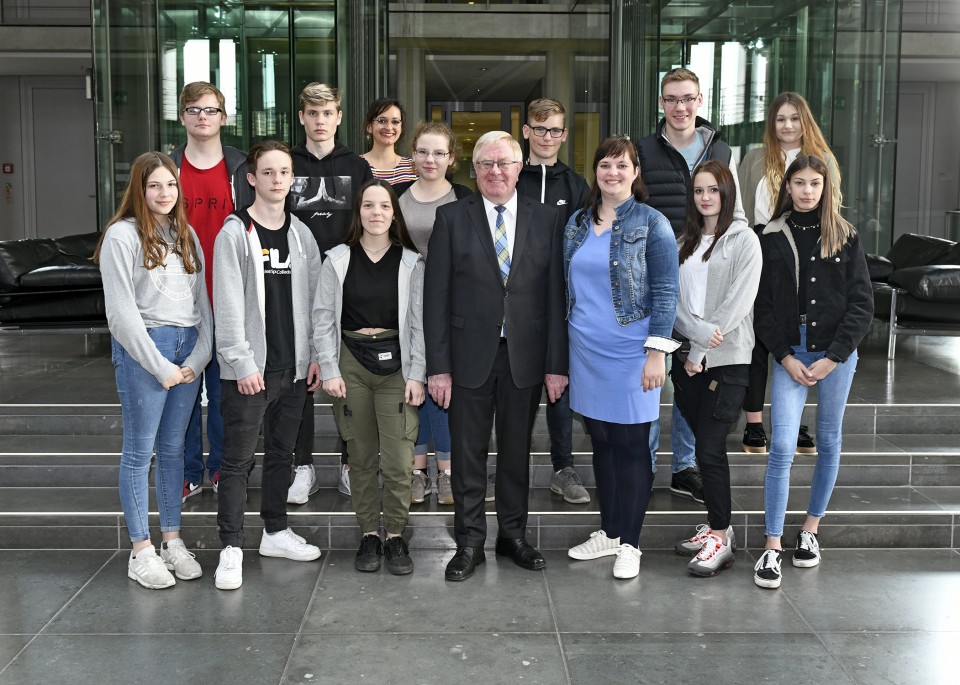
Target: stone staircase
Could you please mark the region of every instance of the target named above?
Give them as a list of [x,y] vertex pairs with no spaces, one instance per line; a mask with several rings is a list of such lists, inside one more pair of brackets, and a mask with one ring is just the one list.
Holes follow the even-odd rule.
[[[838,484],[820,534],[825,547],[960,548],[960,404],[873,404],[860,402],[849,405],[844,423],[844,450]],[[62,404],[33,404],[16,402],[0,405],[0,549],[115,549],[128,547],[117,489],[122,421],[118,404],[89,404],[64,398]],[[338,462],[336,432],[329,404],[317,404],[315,454],[322,489],[306,506],[290,507],[290,521],[297,531],[322,548],[355,549],[359,533],[349,499],[335,491]],[[600,527],[596,500],[586,505],[570,505],[549,491],[551,469],[543,406],[534,429],[528,540],[544,549],[566,549]],[[668,491],[670,406],[662,405],[662,439],[655,490],[640,543],[644,549],[668,548],[705,520],[705,509],[691,500],[676,497]],[[740,546],[757,548],[763,544],[763,481],[766,457],[742,453],[739,441],[743,425],[737,425],[728,439],[733,489],[733,521]],[[412,549],[452,548],[453,507],[429,501],[413,507],[408,532]],[[183,531],[189,545],[199,548],[219,548],[216,527],[216,496],[208,489],[183,505]],[[785,537],[790,540],[801,523],[816,456],[798,456],[793,471]],[[259,467],[254,471],[247,509],[246,546],[257,547],[263,529],[259,518]],[[574,440],[576,467],[592,495],[593,479],[589,438],[575,421]],[[497,530],[493,503],[487,505],[490,544]],[[804,422],[815,428],[814,408],[808,405]],[[85,396],[80,383],[68,393],[74,398]],[[491,443],[491,469],[495,462],[495,444]],[[155,513],[150,526],[158,527]]]

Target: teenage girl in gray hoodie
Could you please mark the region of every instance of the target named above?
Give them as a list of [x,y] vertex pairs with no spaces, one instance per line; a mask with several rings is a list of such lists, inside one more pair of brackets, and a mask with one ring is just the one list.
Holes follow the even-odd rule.
[[[203,572],[180,538],[181,490],[183,478],[185,433],[200,386],[194,382],[211,358],[213,321],[202,271],[204,264],[197,237],[187,222],[174,161],[162,153],[150,152],[137,157],[131,169],[130,180],[119,209],[102,234],[93,258],[100,266],[104,286],[106,313],[112,340],[112,355],[123,419],[123,442],[119,479],[121,504],[132,545],[127,576],[149,590],[174,586],[175,577],[187,581],[201,576]],[[148,478],[154,449],[157,457],[156,486],[162,541],[160,557],[151,542],[148,521]]]
[[695,555],[687,567],[693,575],[712,576],[734,562],[735,540],[731,520],[730,476],[725,443],[727,433],[740,412],[748,381],[749,366],[754,345],[753,312],[762,266],[759,238],[744,221],[733,217],[737,197],[735,184],[728,165],[712,159],[695,167],[687,198],[687,216],[680,242],[680,292],[675,326],[677,337],[690,341],[679,349],[671,371],[676,404],[693,429],[696,440],[696,458],[701,470],[708,520],[691,538],[678,542],[675,549],[682,555]]

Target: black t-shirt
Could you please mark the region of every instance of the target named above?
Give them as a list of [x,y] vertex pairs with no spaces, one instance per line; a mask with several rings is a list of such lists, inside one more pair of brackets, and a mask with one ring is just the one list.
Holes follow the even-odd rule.
[[798,293],[799,313],[802,315],[806,314],[808,301],[807,295],[808,275],[810,265],[820,254],[821,229],[820,224],[820,210],[818,208],[808,212],[793,211],[787,220],[797,248],[799,272]]
[[351,257],[343,285],[343,302],[341,316],[341,326],[343,330],[355,331],[364,328],[399,329],[398,284],[398,277],[403,248],[399,245],[392,245],[378,262],[373,263],[359,242],[351,246]]
[[[290,227],[290,214],[287,212],[284,224],[280,229],[270,230],[253,221],[262,249],[264,280],[265,328],[267,348],[265,372],[273,372],[295,368],[296,362],[292,297],[291,262],[288,239]],[[242,213],[247,226],[252,220],[245,209]]]

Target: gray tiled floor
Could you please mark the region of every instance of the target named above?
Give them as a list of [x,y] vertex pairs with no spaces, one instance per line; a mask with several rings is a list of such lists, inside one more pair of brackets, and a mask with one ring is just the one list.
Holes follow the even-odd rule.
[[784,565],[784,586],[778,591],[759,590],[752,583],[753,554],[738,553],[735,567],[710,580],[687,576],[683,558],[668,552],[645,552],[639,578],[618,582],[611,577],[612,558],[576,563],[560,552],[548,552],[546,572],[527,572],[491,555],[472,580],[446,584],[441,574],[449,552],[416,552],[416,572],[406,577],[354,572],[351,552],[326,552],[319,562],[300,564],[245,554],[243,588],[235,592],[219,592],[212,587],[216,553],[199,553],[206,576],[157,593],[144,590],[126,578],[123,552],[0,551],[0,683],[7,685],[85,682],[126,684],[134,673],[154,673],[162,682],[262,683],[678,683],[706,668],[711,683],[864,683],[930,684],[954,682],[955,648],[960,642],[960,554],[953,550],[825,550],[823,565],[811,570]]

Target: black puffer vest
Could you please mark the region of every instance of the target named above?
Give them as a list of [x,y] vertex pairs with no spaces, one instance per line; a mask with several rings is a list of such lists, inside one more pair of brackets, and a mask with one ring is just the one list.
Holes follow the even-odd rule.
[[[691,180],[686,161],[667,139],[664,133],[665,119],[660,120],[655,134],[642,138],[637,144],[642,180],[649,194],[648,204],[663,213],[670,222],[675,234],[679,235],[683,227],[686,209],[686,194]],[[731,150],[711,123],[697,116],[696,129],[704,135],[706,144],[698,164],[709,159],[715,159],[729,165],[731,158]]]

